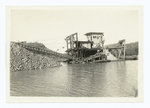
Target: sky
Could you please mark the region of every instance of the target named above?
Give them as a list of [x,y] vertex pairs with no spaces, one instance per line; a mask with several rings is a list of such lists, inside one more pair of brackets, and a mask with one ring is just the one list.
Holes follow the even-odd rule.
[[59,52],[64,53],[66,49],[66,43],[64,39],[71,34],[76,33],[77,31],[79,40],[86,40],[86,36],[84,34],[88,32],[104,32],[105,44],[106,45],[116,43],[120,40],[122,39],[126,39],[126,43],[128,43],[138,41],[138,11],[134,10],[104,10],[96,9],[98,10],[88,9],[52,9],[50,8],[46,10],[41,9],[37,10],[38,9],[21,9],[11,10],[11,41],[15,41],[15,42],[19,41],[36,42],[36,41],[42,43],[47,47],[55,51]]

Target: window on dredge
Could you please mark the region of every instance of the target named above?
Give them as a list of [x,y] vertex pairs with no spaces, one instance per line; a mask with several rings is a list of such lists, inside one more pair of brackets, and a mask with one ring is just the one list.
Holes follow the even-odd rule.
[[93,36],[93,38],[96,38],[96,36]]
[[100,39],[100,36],[98,36],[97,39]]

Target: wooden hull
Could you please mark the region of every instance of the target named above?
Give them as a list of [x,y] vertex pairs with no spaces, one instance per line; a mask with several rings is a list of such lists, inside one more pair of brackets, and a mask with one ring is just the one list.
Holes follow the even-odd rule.
[[111,62],[111,60],[98,60],[90,62],[90,63],[94,63],[107,62]]
[[111,62],[123,61],[126,61],[124,59],[121,59],[117,60],[111,60]]

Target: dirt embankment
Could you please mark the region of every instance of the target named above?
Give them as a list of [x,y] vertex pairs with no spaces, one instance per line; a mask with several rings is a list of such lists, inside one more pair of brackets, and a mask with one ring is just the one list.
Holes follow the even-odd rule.
[[57,62],[55,58],[51,57],[52,58],[39,54],[37,54],[26,49],[21,47],[20,46],[16,44],[11,42],[10,47],[10,71],[14,71],[29,70],[37,69],[48,68],[59,66],[61,66],[59,62]]

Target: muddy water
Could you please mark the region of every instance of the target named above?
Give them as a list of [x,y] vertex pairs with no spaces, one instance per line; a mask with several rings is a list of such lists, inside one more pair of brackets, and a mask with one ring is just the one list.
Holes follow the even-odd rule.
[[136,61],[126,61],[114,62],[100,63],[78,64],[67,64],[63,63],[61,67],[50,68],[38,70],[19,71],[17,72],[10,72],[10,95],[13,96],[49,96],[47,97],[53,96],[74,97],[130,97],[135,96],[138,87],[137,86],[138,61],[139,60],[134,60]]

